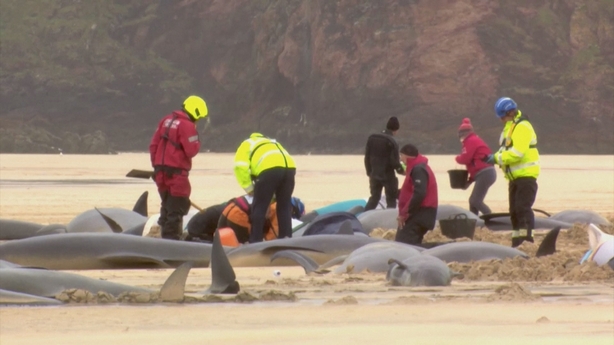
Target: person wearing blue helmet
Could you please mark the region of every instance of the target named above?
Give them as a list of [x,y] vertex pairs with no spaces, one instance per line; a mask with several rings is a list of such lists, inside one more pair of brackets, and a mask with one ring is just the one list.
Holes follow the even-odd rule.
[[292,198],[291,196],[292,214],[292,218],[299,220],[305,213],[305,206],[303,202],[298,198],[293,196]]
[[534,214],[532,208],[535,201],[538,188],[537,181],[540,171],[539,153],[537,147],[537,137],[533,127],[528,118],[518,108],[516,102],[508,97],[501,97],[495,104],[494,108],[496,115],[504,124],[504,128],[500,137],[500,147],[497,152],[486,157],[484,161],[491,164],[496,164],[503,170],[505,177],[509,182],[509,206],[510,216],[513,228],[512,237],[512,247],[517,247],[525,241],[533,242]]

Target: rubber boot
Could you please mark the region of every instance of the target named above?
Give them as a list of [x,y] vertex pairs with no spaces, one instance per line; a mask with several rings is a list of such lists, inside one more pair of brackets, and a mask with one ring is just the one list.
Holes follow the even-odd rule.
[[518,247],[522,242],[521,243],[521,238],[519,237],[512,237],[512,243],[511,247],[514,248]]
[[166,203],[167,213],[167,219],[162,228],[162,238],[167,239],[180,240],[183,234],[183,216],[188,213],[190,202],[188,197],[181,197],[169,196]]
[[514,248],[518,247],[521,243],[520,239],[519,230],[513,230],[512,233],[512,243],[511,247]]
[[515,246],[514,245],[514,241],[512,241],[512,247],[517,247],[517,246],[521,245],[525,241],[533,243],[534,239],[532,234],[532,230],[525,230],[523,229],[518,231],[517,245]]
[[519,236],[520,241],[519,245],[523,243],[525,241],[529,242],[534,243],[534,239],[532,234],[532,230],[520,230],[519,232],[520,238]]

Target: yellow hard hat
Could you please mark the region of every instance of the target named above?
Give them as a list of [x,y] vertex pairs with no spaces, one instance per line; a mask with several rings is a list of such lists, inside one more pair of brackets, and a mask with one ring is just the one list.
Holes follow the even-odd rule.
[[207,106],[205,102],[202,98],[197,96],[192,95],[185,99],[183,104],[183,108],[194,121],[197,121],[204,118],[208,116],[208,110]]

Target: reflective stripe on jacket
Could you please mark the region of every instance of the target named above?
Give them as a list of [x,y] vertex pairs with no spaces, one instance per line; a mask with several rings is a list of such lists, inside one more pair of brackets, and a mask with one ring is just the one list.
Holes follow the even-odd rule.
[[235,159],[235,168],[234,166],[235,175],[240,186],[248,193],[253,190],[253,184],[252,179],[256,177],[265,170],[277,167],[296,168],[295,161],[285,149],[274,139],[270,139],[259,133],[252,133],[249,139],[243,141],[236,152]]
[[523,177],[530,177],[537,178],[540,172],[539,153],[537,149],[537,136],[531,124],[525,116],[524,118],[519,110],[514,120],[506,123],[500,138],[500,148],[494,157],[497,164],[502,168],[506,179],[511,180]]

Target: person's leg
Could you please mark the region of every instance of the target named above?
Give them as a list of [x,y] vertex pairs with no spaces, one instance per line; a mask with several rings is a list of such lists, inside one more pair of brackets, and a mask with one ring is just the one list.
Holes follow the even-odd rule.
[[381,198],[381,194],[383,186],[382,182],[378,180],[370,178],[369,180],[370,190],[370,197],[367,202],[365,207],[365,211],[372,210],[376,208]]
[[516,214],[518,219],[519,233],[519,238],[518,245],[525,241],[534,242],[532,231],[534,227],[534,213],[532,209],[536,196],[537,190],[537,186],[536,179],[532,178],[521,178],[516,180],[517,184],[516,198],[515,201]]
[[398,180],[396,176],[393,176],[392,178],[384,182],[384,189],[386,198],[387,208],[396,208],[397,204],[398,192]]
[[285,169],[285,175],[282,181],[278,186],[275,192],[276,202],[276,211],[279,231],[278,238],[292,237],[292,208],[291,199],[295,184],[295,179],[296,169]]
[[266,170],[259,175],[254,184],[254,193],[250,217],[251,227],[249,243],[262,242],[264,237],[264,227],[267,210],[271,202],[276,189],[284,177],[285,173],[285,169],[280,169],[275,168]]
[[513,181],[509,181],[508,192],[508,196],[510,219],[512,227],[512,247],[516,247],[520,244],[519,239],[519,229],[518,218],[516,214],[516,198],[517,184],[515,180],[511,180]]
[[168,198],[169,194],[168,186],[166,185],[165,176],[164,172],[158,172],[154,178],[158,191],[161,200],[160,209],[160,215],[157,222],[160,227],[161,228],[166,221],[167,217],[166,203]]
[[169,187],[170,187],[166,205],[167,212],[166,221],[162,227],[162,238],[168,239],[179,240],[183,233],[183,216],[188,213],[190,206],[189,196],[191,191],[191,187],[187,175],[177,174],[167,177]]
[[183,232],[183,216],[188,213],[190,206],[189,198],[183,197],[171,196],[168,197],[167,206],[167,219],[162,228],[162,238],[166,239],[179,240]]
[[496,179],[496,172],[494,168],[487,168],[478,173],[475,177],[475,184],[469,199],[470,207],[471,212],[477,215],[481,212],[483,214],[491,214],[491,209],[483,202],[489,189],[494,183]]
[[406,221],[404,226],[400,229],[398,229],[395,237],[395,241],[413,245],[417,245],[421,244],[423,239],[424,235],[427,231],[420,223],[417,218],[411,217]]

